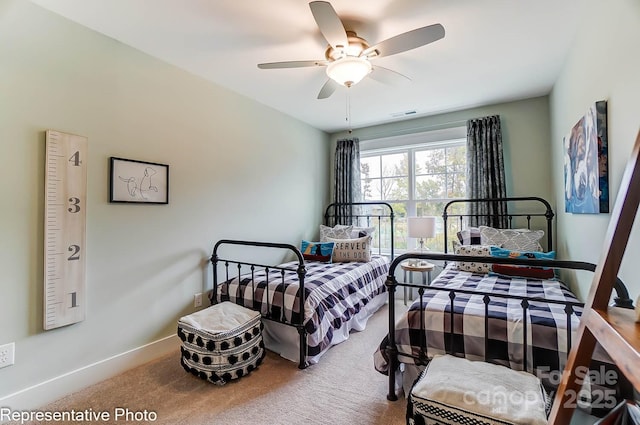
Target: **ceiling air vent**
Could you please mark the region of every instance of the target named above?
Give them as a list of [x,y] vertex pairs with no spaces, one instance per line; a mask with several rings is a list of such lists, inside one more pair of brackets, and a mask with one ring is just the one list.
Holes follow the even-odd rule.
[[401,112],[391,113],[391,116],[395,118],[407,116],[416,114],[417,112],[414,110],[408,110],[410,111],[405,111]]

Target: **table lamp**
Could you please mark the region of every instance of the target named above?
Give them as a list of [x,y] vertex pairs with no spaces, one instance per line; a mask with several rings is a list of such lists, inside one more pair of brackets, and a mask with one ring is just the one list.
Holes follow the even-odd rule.
[[408,232],[408,236],[412,238],[418,238],[420,245],[420,253],[423,253],[424,249],[424,240],[427,238],[431,238],[435,237],[436,233],[435,231],[436,217],[432,216],[424,216],[420,217],[407,217]]

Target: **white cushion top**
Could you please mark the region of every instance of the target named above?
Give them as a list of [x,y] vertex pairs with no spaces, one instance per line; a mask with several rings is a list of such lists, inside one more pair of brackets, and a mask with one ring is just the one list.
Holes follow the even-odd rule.
[[203,330],[213,334],[227,332],[240,327],[259,316],[260,313],[238,305],[231,302],[225,301],[181,318],[179,321],[197,330]]
[[413,387],[412,394],[423,399],[436,401],[463,410],[518,424],[539,425],[547,424],[545,396],[541,388],[540,379],[526,372],[518,372],[503,366],[477,361],[473,361],[448,355],[433,357],[425,374]]

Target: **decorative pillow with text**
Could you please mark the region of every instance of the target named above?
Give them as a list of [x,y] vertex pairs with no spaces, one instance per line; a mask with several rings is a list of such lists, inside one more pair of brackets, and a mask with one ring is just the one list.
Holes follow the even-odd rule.
[[369,262],[371,259],[371,235],[359,238],[351,239],[336,239],[328,238],[328,242],[334,242],[333,258],[333,262]]

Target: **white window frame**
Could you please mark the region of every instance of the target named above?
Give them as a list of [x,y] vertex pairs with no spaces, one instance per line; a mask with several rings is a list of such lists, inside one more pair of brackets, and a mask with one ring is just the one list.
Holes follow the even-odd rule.
[[[415,216],[417,212],[417,204],[421,202],[442,202],[459,198],[430,199],[426,200],[415,198],[416,177],[415,172],[415,155],[416,151],[466,145],[466,127],[456,127],[447,129],[408,134],[368,140],[361,140],[360,145],[360,157],[362,158],[406,152],[408,156],[408,200],[374,200],[391,203],[402,203],[406,204],[407,217]],[[412,247],[415,243],[414,238],[407,238],[407,246]],[[396,249],[397,253],[403,253],[405,249]],[[382,169],[380,178],[383,178]]]

